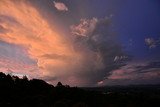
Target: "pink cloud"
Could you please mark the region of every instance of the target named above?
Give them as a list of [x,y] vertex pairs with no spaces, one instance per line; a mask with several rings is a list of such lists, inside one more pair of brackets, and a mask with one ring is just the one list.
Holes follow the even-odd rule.
[[54,2],[56,1],[53,2],[56,9],[60,11],[68,11],[68,8],[64,3],[60,2]]

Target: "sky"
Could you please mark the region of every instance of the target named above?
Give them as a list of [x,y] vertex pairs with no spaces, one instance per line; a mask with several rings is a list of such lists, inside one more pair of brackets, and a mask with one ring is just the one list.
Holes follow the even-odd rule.
[[117,85],[149,84],[160,84],[160,13],[159,15],[160,7],[160,0],[82,0],[0,0],[0,72],[13,75],[21,76],[25,75],[30,79],[35,78],[42,79],[54,85],[59,81],[70,86],[94,86]]

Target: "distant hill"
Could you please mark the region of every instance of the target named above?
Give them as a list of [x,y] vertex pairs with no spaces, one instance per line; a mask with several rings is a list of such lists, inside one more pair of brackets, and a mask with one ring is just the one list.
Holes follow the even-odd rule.
[[95,89],[91,88],[85,89],[75,87],[71,87],[67,85],[65,86],[60,82],[58,82],[56,86],[51,85],[42,80],[37,79],[27,80],[29,79],[25,76],[21,79],[16,76],[12,76],[4,74],[5,73],[0,72],[0,107],[152,107],[159,107],[160,105],[160,90],[153,88],[133,88],[135,87],[127,88],[118,88],[114,87],[110,88],[104,87],[103,88],[104,91],[100,91],[95,88]]

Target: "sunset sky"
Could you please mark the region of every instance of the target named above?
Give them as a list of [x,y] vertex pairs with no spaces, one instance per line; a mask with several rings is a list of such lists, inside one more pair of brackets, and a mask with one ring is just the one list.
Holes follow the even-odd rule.
[[0,0],[0,72],[20,76],[27,75],[30,79],[35,78],[42,79],[54,85],[59,81],[72,86],[92,86],[115,85],[144,84],[160,84],[160,0]]

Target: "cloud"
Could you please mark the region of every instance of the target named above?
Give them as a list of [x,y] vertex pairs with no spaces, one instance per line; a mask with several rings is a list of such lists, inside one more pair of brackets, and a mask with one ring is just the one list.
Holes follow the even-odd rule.
[[160,44],[160,40],[156,40],[153,38],[145,38],[145,42],[148,47],[151,48],[155,48],[156,46]]
[[7,31],[7,29],[6,29],[2,26],[0,26],[0,33],[6,33]]
[[[37,75],[38,68],[36,63],[37,62],[31,59],[27,56],[27,51],[20,46],[15,45],[6,43],[1,41],[0,42],[0,51],[1,49],[0,54],[0,71],[2,71],[6,73],[11,73],[10,71],[14,71],[13,73],[15,73],[29,75],[31,76],[29,77],[32,77]],[[33,75],[30,75],[31,73]]]
[[[157,83],[160,79],[159,80],[160,70],[160,63],[159,61],[156,61],[152,62],[145,63],[139,64],[141,63],[137,64],[129,64],[125,66],[124,66],[117,70],[113,70],[111,73],[110,71],[111,75],[106,78],[108,79],[104,79],[103,82],[104,83],[110,85],[120,85],[137,84],[150,84]],[[98,82],[97,84],[99,84]]]
[[85,19],[81,19],[80,22],[80,24],[78,25],[72,25],[71,27],[72,33],[73,35],[84,36],[88,36],[92,35],[92,34],[96,27],[98,20],[97,18],[94,18],[90,20],[88,19],[89,20]]
[[[30,58],[31,59],[36,61],[37,62],[37,66],[40,68],[38,72],[42,76],[49,75],[56,76],[55,72],[54,72],[56,69],[60,71],[64,70],[67,71],[62,74],[66,75],[68,70],[69,71],[75,68],[74,65],[74,59],[76,59],[79,57],[77,53],[75,53],[73,49],[70,41],[62,35],[59,34],[56,30],[53,24],[51,27],[47,22],[39,13],[29,2],[25,1],[15,2],[17,1],[8,1],[2,0],[1,2],[0,0],[0,4],[4,4],[0,6],[0,19],[2,23],[0,23],[0,27],[1,26],[8,30],[7,33],[4,33],[4,29],[0,35],[0,40],[4,41],[7,43],[21,46],[27,50],[27,54]],[[57,58],[55,59],[54,60],[53,55],[63,55],[67,57],[72,57],[71,62],[66,59],[62,60]],[[52,70],[54,71],[50,71],[49,72],[48,67],[52,66]],[[52,55],[52,59],[50,59],[51,54]],[[60,73],[56,72],[58,76],[58,74]],[[9,52],[7,53],[11,53],[13,52]],[[72,65],[72,67],[68,66]]]
[[68,11],[68,7],[63,3],[61,2],[57,2],[53,1],[55,8],[60,11]]
[[[36,78],[41,78],[54,84],[58,82],[58,81],[62,81],[64,84],[84,86],[95,85],[99,81],[103,80],[107,76],[109,76],[111,71],[115,70],[126,65],[125,60],[121,61],[114,62],[115,56],[126,56],[126,55],[121,46],[122,45],[118,43],[117,38],[109,29],[111,22],[109,18],[105,18],[99,19],[94,17],[90,19],[81,19],[79,24],[72,25],[71,29],[72,35],[65,35],[59,31],[63,32],[63,29],[56,29],[56,26],[53,24],[49,24],[45,18],[41,16],[40,12],[27,1],[22,1],[16,2],[12,0],[2,0],[0,3],[3,4],[0,8],[0,19],[1,23],[0,24],[3,28],[7,29],[7,31],[2,30],[0,34],[0,40],[12,45],[16,45],[20,46],[27,51],[25,56],[29,57],[29,59],[34,61],[36,66],[39,70],[36,69],[38,75],[34,75],[35,72],[30,72],[29,76]],[[12,53],[11,51],[7,53]]]
[[63,60],[68,58],[68,59],[70,58],[64,55],[52,54],[45,54],[41,56],[42,58],[49,59],[54,59]]
[[121,61],[129,58],[127,57],[129,56],[115,56],[114,61]]
[[160,71],[160,61],[153,61],[155,62],[150,62],[144,65],[134,66],[135,71],[139,73],[142,73],[149,72],[154,69],[159,69]]
[[[97,83],[102,83],[98,81],[101,81],[107,75],[109,76],[111,71],[119,68],[126,65],[125,64],[126,60],[128,59],[126,54],[124,52],[122,49],[120,44],[118,44],[116,37],[116,35],[112,35],[114,34],[108,30],[111,22],[109,18],[100,19],[94,18],[90,19],[81,19],[79,24],[71,26],[71,31],[72,33],[75,38],[75,44],[77,49],[78,46],[79,50],[83,51],[88,54],[89,52],[86,52],[86,50],[81,50],[86,48],[88,51],[89,49],[91,54],[95,55],[95,58],[97,59],[94,60],[95,64],[87,67],[91,70],[87,73],[84,74],[88,77],[90,77],[90,81],[91,81],[94,83],[99,82]],[[116,56],[126,56],[123,60],[119,61],[114,61]],[[90,65],[89,63],[88,65]],[[93,76],[94,75],[96,76]]]

